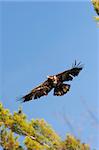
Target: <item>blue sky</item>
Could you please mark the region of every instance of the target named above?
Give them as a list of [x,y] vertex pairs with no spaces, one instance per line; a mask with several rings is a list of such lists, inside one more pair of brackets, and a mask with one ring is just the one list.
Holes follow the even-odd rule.
[[[98,94],[98,28],[96,23],[92,17],[96,15],[90,2],[71,1],[67,2],[6,2],[8,1],[2,3],[1,9],[0,24],[0,33],[2,33],[0,37],[1,52],[0,87],[0,98],[4,106],[12,112],[17,111],[19,106],[21,105],[23,109],[24,113],[27,113],[28,119],[35,118],[44,118],[64,140],[66,133],[72,134],[79,138],[84,142],[90,144],[92,148],[96,148],[99,149],[98,140],[99,123],[98,112],[99,103],[98,102],[99,95]],[[54,97],[51,91],[47,97],[43,97],[36,101],[31,101],[27,103],[21,104],[18,102],[16,102],[16,97],[19,97],[29,92],[32,88],[36,86],[45,80],[47,75],[52,75],[60,72],[70,68],[75,60],[80,61],[84,64],[84,68],[80,75],[71,82],[71,88],[69,93],[61,97]]]

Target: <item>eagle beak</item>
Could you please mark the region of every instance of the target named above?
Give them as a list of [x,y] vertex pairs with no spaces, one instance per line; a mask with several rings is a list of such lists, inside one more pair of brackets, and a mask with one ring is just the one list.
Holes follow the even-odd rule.
[[47,78],[52,80],[54,78],[51,76],[47,76]]
[[49,76],[46,77],[49,78]]

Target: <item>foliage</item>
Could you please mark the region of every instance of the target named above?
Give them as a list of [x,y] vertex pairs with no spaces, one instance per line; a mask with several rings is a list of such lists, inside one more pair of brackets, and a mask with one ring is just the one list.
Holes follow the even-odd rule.
[[[32,150],[88,150],[90,149],[88,145],[84,144],[81,144],[81,142],[72,136],[70,135],[68,135],[65,141],[62,141],[61,139],[43,119],[39,120],[38,119],[34,120],[28,121],[25,114],[20,109],[18,112],[14,112],[13,116],[9,111],[10,110],[6,109],[0,103],[0,144],[3,149],[8,150],[25,150],[23,149]],[[23,148],[20,144],[18,140],[18,139],[20,136],[24,136],[24,141]]]
[[95,20],[98,21],[99,21],[99,16],[98,18],[99,14],[99,0],[92,0],[93,6],[94,6],[94,10],[95,10],[98,16],[95,16]]
[[89,150],[89,148],[90,150],[89,145],[83,143],[83,145],[80,141],[80,140],[77,139],[70,135],[67,135],[67,137],[65,141],[64,142],[64,146],[65,146],[64,150]]

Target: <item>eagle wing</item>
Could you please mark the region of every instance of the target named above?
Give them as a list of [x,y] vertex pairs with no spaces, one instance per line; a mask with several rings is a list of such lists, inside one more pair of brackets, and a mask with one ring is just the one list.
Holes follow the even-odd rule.
[[75,63],[72,67],[72,68],[63,72],[56,75],[57,78],[62,82],[66,81],[70,81],[73,80],[73,77],[78,76],[79,72],[83,69],[83,66],[79,63],[77,64],[75,60]]
[[47,79],[46,81],[41,84],[32,90],[31,91],[31,92],[21,98],[22,100],[22,102],[31,101],[29,100],[40,98],[41,96],[48,95],[48,94],[52,89],[53,87]]

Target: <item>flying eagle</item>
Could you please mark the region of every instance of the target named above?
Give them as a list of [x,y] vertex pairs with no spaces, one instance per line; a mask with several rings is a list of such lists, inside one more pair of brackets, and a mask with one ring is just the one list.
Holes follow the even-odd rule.
[[70,87],[70,85],[68,84],[64,84],[65,81],[69,81],[73,80],[73,79],[76,75],[77,77],[79,73],[82,69],[83,68],[81,64],[79,62],[77,65],[76,60],[75,62],[71,69],[70,69],[58,74],[50,76],[47,76],[47,80],[42,83],[38,86],[34,88],[34,89],[30,91],[31,92],[21,98],[22,99],[22,103],[23,102],[29,101],[33,99],[37,99],[43,96],[48,95],[49,92],[53,89],[54,89],[54,91],[53,95],[56,96],[61,96],[65,94],[69,91]]

